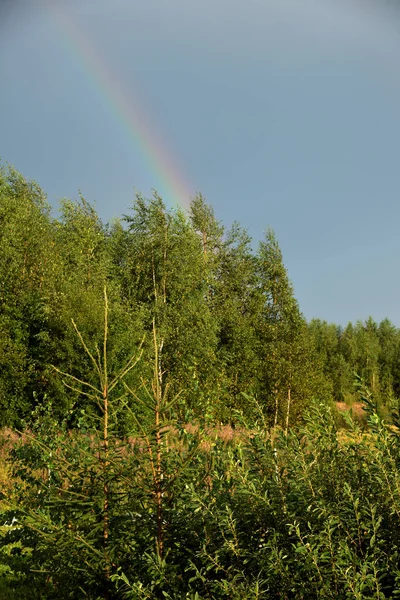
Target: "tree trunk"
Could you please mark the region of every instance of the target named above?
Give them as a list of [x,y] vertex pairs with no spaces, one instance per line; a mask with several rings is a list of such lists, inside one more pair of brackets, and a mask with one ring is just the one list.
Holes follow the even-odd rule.
[[203,253],[206,258],[207,252],[207,235],[206,231],[203,231],[202,233],[203,249]]
[[278,394],[278,389],[276,386],[274,391],[275,397],[275,408],[274,423],[274,427],[276,427],[277,426],[278,418],[279,403]]
[[291,403],[291,387],[289,385],[288,389],[287,404],[286,418],[285,429],[286,436],[287,435],[289,426],[289,422]]
[[[109,442],[108,438],[109,418],[109,403],[108,384],[107,361],[108,316],[108,300],[106,290],[104,289],[105,308],[104,323],[103,358],[103,373],[102,377],[103,389],[103,438],[102,442],[103,458],[103,475],[104,479],[103,492],[103,534],[104,570],[105,580],[109,581],[111,573],[110,559],[108,551],[109,539],[109,488],[108,479],[109,457]],[[109,600],[109,592],[106,588],[105,595],[105,599]]]

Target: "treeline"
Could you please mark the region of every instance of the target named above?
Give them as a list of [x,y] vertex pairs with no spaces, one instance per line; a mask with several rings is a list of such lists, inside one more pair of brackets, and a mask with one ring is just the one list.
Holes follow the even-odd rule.
[[314,396],[329,401],[331,391],[293,292],[274,233],[269,229],[255,253],[247,233],[238,223],[226,230],[200,195],[193,199],[189,210],[168,210],[159,195],[147,200],[138,195],[127,215],[109,224],[104,224],[92,206],[82,196],[78,201],[62,200],[58,218],[52,218],[44,193],[35,183],[27,181],[14,170],[3,168],[0,172],[0,294],[0,425],[21,425],[38,405],[51,402],[55,416],[62,418],[69,412],[73,428],[86,404],[79,393],[65,388],[54,368],[90,379],[92,366],[75,335],[72,319],[89,343],[101,345],[103,321],[103,287],[107,286],[110,308],[111,365],[116,369],[143,340],[144,359],[129,383],[134,388],[151,373],[153,321],[157,329],[161,367],[164,381],[180,394],[179,418],[203,418],[228,422],[252,411],[256,402],[272,422],[287,426],[296,419],[307,401]]
[[379,409],[384,413],[397,406],[397,401],[400,396],[400,331],[387,318],[377,324],[371,317],[364,322],[359,321],[354,326],[351,322],[344,328],[316,319],[312,320],[309,324],[309,330],[314,341],[325,375],[331,383],[335,400],[351,404],[357,397],[357,391],[354,386],[354,373],[359,376],[369,388]]
[[151,375],[153,354],[152,335],[153,322],[157,329],[161,368],[164,379],[180,397],[178,412],[182,420],[197,418],[233,423],[261,409],[270,424],[287,428],[296,421],[311,398],[327,403],[333,400],[351,402],[354,397],[354,372],[363,377],[383,405],[400,395],[399,331],[386,320],[378,326],[371,321],[342,329],[316,320],[307,324],[296,300],[274,232],[269,229],[255,251],[247,231],[236,223],[226,230],[200,195],[193,199],[189,210],[168,209],[156,193],[150,200],[138,195],[128,213],[120,219],[104,224],[95,210],[82,196],[76,201],[62,200],[57,218],[53,218],[43,190],[11,168],[2,167],[0,177],[0,426],[23,426],[38,407],[51,404],[55,418],[63,420],[68,413],[72,429],[87,409],[81,393],[65,388],[56,369],[84,378],[92,378],[91,363],[76,337],[72,320],[91,344],[100,346],[103,322],[103,288],[107,286],[110,308],[110,366],[115,369],[143,342],[143,360],[128,384],[135,388]]

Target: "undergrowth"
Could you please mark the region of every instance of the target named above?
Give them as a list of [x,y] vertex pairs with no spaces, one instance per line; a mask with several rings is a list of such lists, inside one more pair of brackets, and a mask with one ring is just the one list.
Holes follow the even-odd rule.
[[[99,377],[98,387],[62,373],[67,385],[80,389],[97,408],[72,432],[52,418],[51,403],[32,419],[29,430],[5,443],[0,478],[0,597],[6,600],[30,598],[57,599],[209,599],[379,599],[400,597],[400,436],[395,413],[389,426],[378,413],[367,390],[360,389],[367,427],[345,414],[346,432],[339,430],[333,409],[314,401],[300,425],[287,431],[267,430],[261,419],[244,425],[239,434],[225,436],[212,429],[179,426],[174,418],[175,398],[171,397],[160,366],[162,346],[154,323],[154,377],[133,391],[124,384],[124,375],[140,358],[140,352],[115,376],[107,372],[107,305],[106,301],[104,346],[100,352],[87,350]],[[131,432],[122,439],[113,418],[123,405],[130,412]],[[140,408],[140,420],[131,407],[133,398]]]

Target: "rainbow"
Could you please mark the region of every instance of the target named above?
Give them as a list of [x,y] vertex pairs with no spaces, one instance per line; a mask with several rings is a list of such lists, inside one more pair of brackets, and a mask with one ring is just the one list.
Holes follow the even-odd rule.
[[194,191],[187,181],[172,154],[153,125],[150,118],[140,104],[138,97],[133,97],[132,92],[125,89],[122,82],[105,58],[80,28],[72,13],[60,8],[60,2],[52,0],[43,0],[42,3],[52,20],[56,22],[70,51],[74,54],[97,89],[106,99],[110,109],[138,148],[150,172],[154,174],[159,193],[167,203],[184,207],[190,207],[190,198],[194,196]]

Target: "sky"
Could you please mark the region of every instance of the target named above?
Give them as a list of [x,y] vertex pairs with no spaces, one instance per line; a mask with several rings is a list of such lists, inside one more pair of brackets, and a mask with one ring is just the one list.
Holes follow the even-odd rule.
[[378,321],[386,317],[400,327],[400,13],[399,2],[391,0],[145,0],[0,0],[0,158],[42,186],[55,210],[61,197],[76,198],[80,190],[88,201],[93,202],[104,222],[128,212],[137,190],[147,196],[156,188],[168,205],[187,206],[191,196],[200,191],[226,226],[237,220],[251,233],[255,247],[269,226],[275,230],[301,310],[307,318],[320,318],[343,325],[371,316]]

